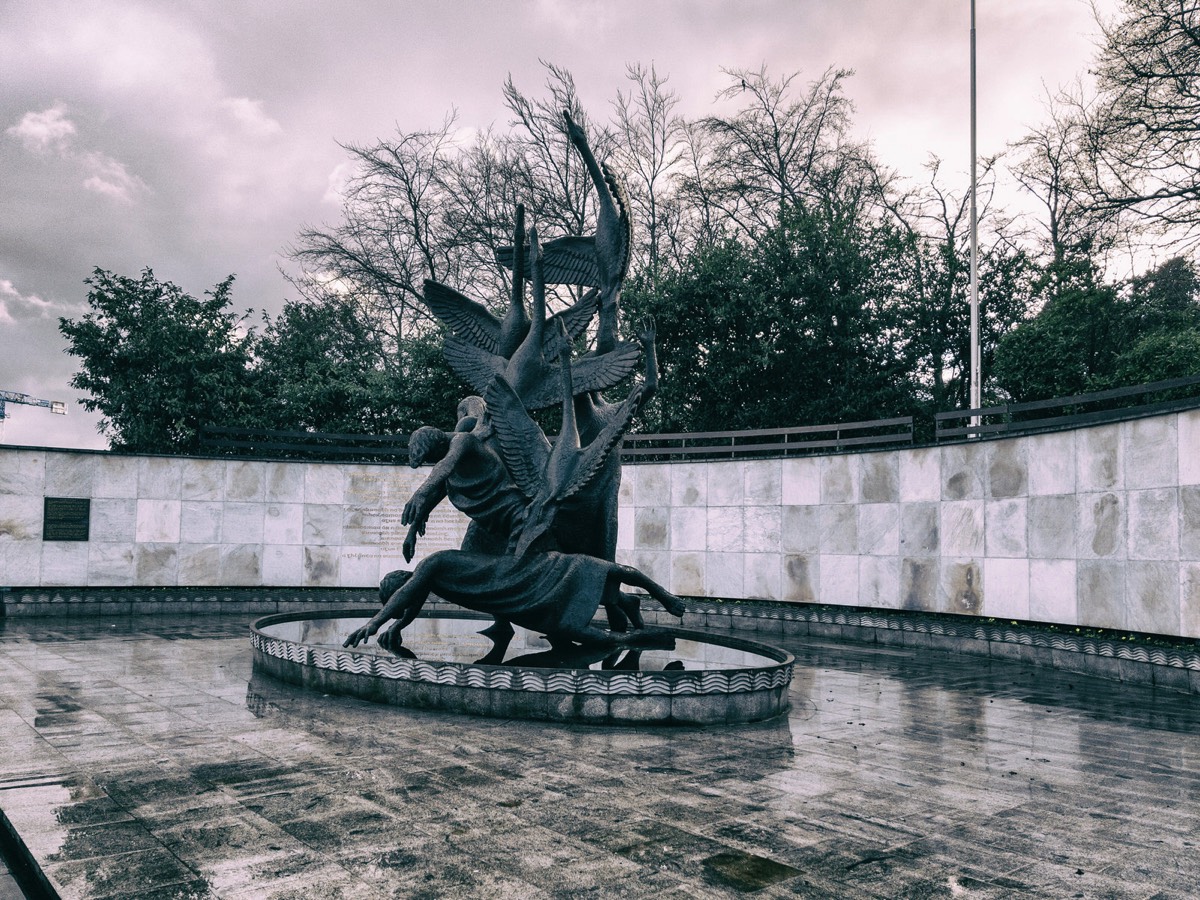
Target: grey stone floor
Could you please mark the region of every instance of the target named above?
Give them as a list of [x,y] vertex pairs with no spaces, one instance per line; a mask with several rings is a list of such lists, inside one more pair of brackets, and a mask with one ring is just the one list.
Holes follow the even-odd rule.
[[684,730],[565,727],[409,711],[309,693],[253,676],[246,622],[199,617],[177,623],[156,619],[0,622],[0,806],[63,897],[729,897],[1195,897],[1200,889],[1200,699],[1031,668],[1015,662],[794,638],[779,640],[798,656],[790,717],[755,727]]

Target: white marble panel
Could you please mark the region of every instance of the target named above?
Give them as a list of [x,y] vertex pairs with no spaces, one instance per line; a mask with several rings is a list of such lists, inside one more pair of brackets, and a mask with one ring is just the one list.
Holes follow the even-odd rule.
[[860,605],[876,608],[895,609],[899,607],[900,593],[900,559],[894,556],[864,556],[860,558],[859,573],[859,589]]
[[856,503],[859,498],[859,457],[851,453],[832,456],[820,457],[821,467],[821,502],[825,504],[835,504]]
[[[42,497],[45,493],[46,455],[45,451],[12,450],[0,447],[0,495],[21,495]],[[0,507],[0,517],[4,508]]]
[[978,557],[984,554],[984,505],[982,500],[964,500],[942,503],[940,510],[939,535],[942,555],[946,557]]
[[346,505],[355,505],[378,506],[385,502],[390,491],[391,483],[388,470],[376,466],[357,465],[344,467],[345,484],[344,497]]
[[860,499],[864,503],[896,503],[899,498],[899,469],[896,451],[882,451],[862,454],[859,458]]
[[740,506],[743,502],[745,475],[744,462],[735,460],[707,463],[707,489],[708,503],[709,507],[728,506]]
[[340,467],[332,464],[305,463],[304,490],[304,500],[307,505],[336,505],[341,506],[344,502],[344,477]]
[[272,503],[302,503],[304,499],[304,490],[306,469],[303,463],[271,462],[266,464],[264,473],[265,487],[265,499]]
[[671,553],[671,578],[669,589],[674,593],[681,596],[704,596],[706,577],[705,567],[706,555],[702,552]]
[[1029,577],[1029,561],[1025,559],[1005,559],[989,558],[984,561],[984,590],[983,614],[1001,619],[1018,620],[1028,620],[1030,616]]
[[987,501],[984,508],[985,524],[985,552],[988,557],[1023,558],[1028,557],[1027,527],[1028,500],[1024,498]]
[[635,551],[633,566],[663,586],[670,584],[671,574],[671,555],[668,551],[640,550]]
[[222,547],[216,544],[181,543],[178,548],[177,575],[179,585],[207,586],[229,585],[224,579],[221,565]]
[[1076,496],[1077,513],[1076,526],[1076,559],[1095,559],[1099,558],[1122,559],[1127,557],[1126,536],[1126,506],[1124,493],[1106,492],[1102,493],[1083,493]]
[[216,502],[224,499],[227,462],[223,460],[197,459],[181,460],[181,498],[186,501],[203,501]]
[[340,548],[335,546],[307,545],[303,547],[302,582],[305,587],[337,587],[339,580]]
[[743,549],[747,552],[768,553],[779,554],[781,546],[781,506],[753,506],[747,505],[744,509],[744,538]]
[[143,586],[173,586],[178,584],[178,558],[179,544],[173,543],[138,543],[135,550],[136,583]]
[[1179,492],[1172,487],[1146,490],[1131,490],[1126,493],[1127,507],[1128,559],[1175,561],[1179,559],[1180,552],[1179,517]]
[[89,534],[92,541],[133,542],[136,537],[136,499],[93,499],[90,505],[90,521]]
[[743,558],[744,569],[743,573],[745,597],[749,599],[778,600],[782,598],[782,559],[779,553],[764,553],[746,552]]
[[820,503],[821,477],[821,468],[820,459],[816,457],[787,458],[781,461],[781,500],[783,504],[797,506],[814,505]]
[[1124,486],[1121,431],[1120,424],[1080,429],[1074,432],[1076,440],[1076,460],[1077,468],[1076,489],[1081,492],[1093,492],[1119,489]]
[[138,499],[182,500],[182,469],[179,459],[168,457],[140,457],[138,461]]
[[1179,413],[1177,419],[1177,453],[1179,485],[1200,485],[1200,408]]
[[[305,503],[304,508],[303,543],[307,545],[326,546],[336,546],[342,543],[343,509],[342,504],[325,504]],[[314,564],[320,566],[320,577],[325,577],[325,567],[321,565],[322,560],[318,559]]]
[[636,549],[643,550],[665,551],[670,549],[670,516],[671,510],[666,507],[640,507],[635,509],[634,539]]
[[824,604],[856,606],[860,604],[859,581],[859,559],[858,555],[822,554],[819,561],[820,577],[817,601]]
[[940,505],[933,502],[920,501],[900,504],[899,553],[909,557],[925,557],[937,555],[940,547]]
[[304,581],[304,548],[299,545],[277,546],[265,546],[263,557],[263,584],[267,586],[301,586]]
[[48,542],[42,544],[40,584],[44,586],[81,586],[87,584],[90,547],[88,542]]
[[950,501],[981,499],[984,495],[984,479],[987,461],[987,447],[977,443],[946,446],[942,448],[941,467],[942,489],[941,499]]
[[859,553],[874,556],[895,556],[899,551],[899,503],[864,503],[858,506],[857,536]]
[[344,548],[339,565],[339,579],[341,587],[377,587],[380,579],[379,553],[377,548],[362,546],[349,546]]
[[1179,569],[1181,609],[1181,635],[1196,638],[1200,637],[1200,562],[1187,562],[1182,564]]
[[782,584],[783,600],[794,602],[811,603],[816,602],[818,594],[820,556],[814,552],[810,554],[785,554],[783,558]]
[[94,475],[98,457],[92,454],[78,453],[60,453],[52,452],[47,454],[45,462],[45,495],[55,497],[87,498],[92,496]]
[[618,494],[618,501],[621,506],[633,507],[636,502],[635,492],[636,488],[635,466],[624,465],[621,470],[621,479]]
[[1076,498],[1073,494],[1032,496],[1028,501],[1027,519],[1029,556],[1036,558],[1050,558],[1067,559],[1075,557],[1076,539]]
[[1020,439],[1008,439],[988,442],[986,455],[987,467],[987,497],[998,500],[1025,496],[1028,491],[1028,468],[1025,454],[1026,442]]
[[221,542],[227,544],[259,544],[263,543],[266,504],[261,502],[227,502],[223,506],[221,529]]
[[226,501],[244,502],[261,501],[265,499],[265,464],[257,461],[234,460],[227,463],[225,483],[225,497]]
[[262,544],[224,544],[221,548],[221,582],[228,586],[259,586],[262,580]]
[[1078,610],[1076,594],[1077,568],[1076,561],[1072,559],[1034,559],[1029,562],[1029,618],[1035,621],[1073,625],[1078,624]]
[[1126,627],[1135,631],[1160,634],[1179,634],[1181,609],[1179,566],[1172,562],[1146,561],[1131,561],[1126,564],[1126,596],[1127,612]]
[[671,481],[671,503],[673,507],[704,507],[707,503],[707,473],[704,463],[680,463],[672,466],[670,471]]
[[790,553],[811,554],[819,553],[821,540],[821,507],[817,505],[784,505],[782,509],[781,542],[782,551]]
[[936,447],[897,452],[898,462],[899,498],[901,502],[923,502],[940,501],[942,488],[941,473],[941,449]]
[[822,554],[845,555],[856,554],[858,549],[857,523],[858,525],[857,504],[825,504],[821,506],[820,547]]
[[1060,432],[1050,434],[1030,436],[1018,439],[1026,443],[1026,457],[1028,468],[1028,491],[1031,496],[1074,494],[1076,482],[1076,443],[1074,432]]
[[147,543],[177,543],[180,538],[180,531],[182,502],[178,500],[150,499],[137,499],[135,540],[140,544]]
[[[1178,476],[1176,416],[1156,416],[1122,423],[1121,435],[1123,444],[1124,486],[1127,490],[1174,486]],[[1200,445],[1192,450],[1200,455]]]
[[289,545],[303,543],[304,505],[301,503],[291,503],[273,502],[266,505],[263,532],[263,542],[270,545]]
[[1188,560],[1200,560],[1200,486],[1190,485],[1179,488],[1180,525],[1180,558]]
[[744,546],[744,528],[743,509],[739,506],[728,506],[714,507],[710,506],[707,510],[707,546],[710,551],[721,553],[742,553]]
[[707,549],[707,510],[702,507],[677,507],[670,510],[670,550],[675,551],[703,551]]
[[93,476],[92,494],[93,498],[112,498],[137,499],[139,466],[137,457],[113,455],[106,454],[96,458],[95,468]]
[[943,557],[939,561],[938,611],[962,615],[977,615],[981,613],[984,601],[986,583],[980,561],[976,559]]
[[1117,629],[1128,629],[1125,589],[1126,564],[1120,560],[1078,560],[1077,565],[1077,576],[1076,593],[1080,625],[1100,628]]
[[113,544],[107,543],[90,545],[88,553],[88,583],[112,587],[132,586],[136,570],[133,565],[134,541],[127,541],[122,544]]
[[39,585],[41,576],[43,544],[39,541],[0,541],[0,585],[35,587]]
[[44,501],[41,496],[4,495],[0,508],[0,543],[15,541],[40,541],[43,531],[43,521]]
[[223,514],[223,506],[222,502],[206,501],[182,501],[181,508],[180,541],[184,543],[199,544],[214,544],[222,541],[221,526]]
[[623,550],[632,550],[635,544],[634,539],[634,522],[635,510],[629,506],[622,505],[618,509],[618,523],[617,548]]
[[631,467],[636,484],[635,493],[637,507],[651,507],[664,508],[669,506],[671,501],[671,477],[670,466],[663,464],[648,464]]
[[731,599],[744,597],[743,584],[743,554],[739,552],[708,552],[705,559],[706,593],[707,597]]
[[745,460],[744,502],[748,505],[778,505],[781,501],[781,462],[778,458],[767,460]]

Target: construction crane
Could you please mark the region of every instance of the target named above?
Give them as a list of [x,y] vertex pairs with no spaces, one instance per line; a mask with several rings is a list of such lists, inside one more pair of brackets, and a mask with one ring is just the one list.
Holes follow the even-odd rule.
[[13,403],[48,408],[55,414],[66,415],[67,409],[65,402],[40,399],[24,394],[0,390],[0,422],[6,419],[6,403]]

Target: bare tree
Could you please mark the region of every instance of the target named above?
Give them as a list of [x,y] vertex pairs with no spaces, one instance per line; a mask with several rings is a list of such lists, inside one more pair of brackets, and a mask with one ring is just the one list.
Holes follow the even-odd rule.
[[1190,249],[1200,244],[1200,3],[1195,0],[1121,0],[1121,15],[1109,21],[1099,19],[1105,41],[1095,63],[1096,95],[1093,102],[1076,101],[1074,108],[1087,134],[1085,175],[1096,208],[1127,211],[1153,232],[1175,238]]
[[635,220],[635,267],[646,272],[652,285],[657,281],[671,233],[678,228],[679,208],[674,182],[684,153],[683,121],[672,113],[679,97],[666,87],[667,77],[660,77],[653,65],[648,70],[637,64],[627,66],[627,76],[633,87],[628,94],[619,92],[614,107],[617,119],[617,168],[624,173]]

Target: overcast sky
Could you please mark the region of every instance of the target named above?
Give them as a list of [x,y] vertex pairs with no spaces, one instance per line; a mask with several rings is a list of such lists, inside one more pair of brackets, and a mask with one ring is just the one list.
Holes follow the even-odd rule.
[[[275,312],[292,293],[278,270],[282,252],[303,224],[334,223],[339,210],[335,186],[346,155],[337,142],[369,142],[396,132],[437,126],[453,106],[465,128],[507,124],[500,89],[507,74],[528,94],[540,95],[544,77],[539,58],[570,68],[591,116],[604,120],[629,62],[653,63],[680,97],[679,113],[703,116],[725,81],[720,69],[768,67],[776,76],[798,70],[806,81],[832,65],[856,70],[848,85],[858,134],[872,140],[882,161],[914,178],[930,152],[943,157],[943,171],[966,182],[969,169],[969,0],[457,0],[322,2],[307,0],[206,0],[199,2],[6,0],[0,11],[0,389],[70,402],[68,417],[10,403],[0,443],[98,449],[105,444],[68,382],[76,367],[57,329],[58,316],[79,317],[86,307],[83,280],[97,266],[135,277],[145,266],[197,296],[235,272],[234,303]],[[1091,7],[1085,0],[977,0],[980,154],[995,153],[1041,119],[1044,94],[1085,72],[1097,38]]]

